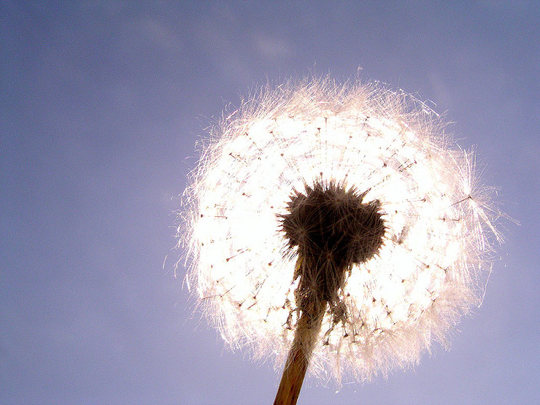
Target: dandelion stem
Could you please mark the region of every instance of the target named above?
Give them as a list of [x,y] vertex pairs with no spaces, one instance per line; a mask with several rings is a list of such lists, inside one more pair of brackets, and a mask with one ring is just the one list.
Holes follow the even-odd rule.
[[311,300],[305,305],[310,307],[302,310],[297,326],[292,346],[289,352],[279,387],[275,398],[274,405],[295,405],[298,399],[305,375],[309,365],[309,361],[320,330],[322,321],[327,304],[326,301],[322,302],[315,300]]
[[[296,326],[294,338],[286,363],[274,405],[295,405],[319,334],[327,306],[332,310],[343,307],[339,294],[345,281],[347,272],[354,263],[360,263],[368,260],[377,253],[381,245],[384,232],[384,222],[379,212],[379,203],[376,201],[365,203],[363,199],[364,195],[333,182],[327,184],[317,180],[312,188],[306,185],[306,194],[294,192],[288,205],[288,214],[282,216],[282,226],[291,248],[296,247],[298,256],[294,277],[299,282],[295,292],[295,299],[300,315]],[[347,315],[346,311],[335,311],[333,323],[346,319]]]

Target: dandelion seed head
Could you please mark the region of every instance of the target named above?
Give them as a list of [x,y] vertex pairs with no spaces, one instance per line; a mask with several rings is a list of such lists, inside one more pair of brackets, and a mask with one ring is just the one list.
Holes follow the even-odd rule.
[[493,224],[497,213],[489,208],[489,194],[479,186],[475,173],[474,155],[453,145],[439,116],[409,95],[388,90],[382,85],[347,84],[339,86],[329,79],[312,79],[261,90],[213,129],[211,140],[204,148],[185,195],[188,209],[183,226],[179,229],[190,260],[189,282],[205,314],[232,348],[248,347],[258,359],[274,358],[281,366],[292,343],[307,280],[299,271],[298,257],[315,257],[314,251],[324,251],[329,268],[346,270],[325,272],[323,285],[336,285],[319,293],[328,302],[311,359],[310,372],[339,381],[346,374],[360,381],[417,363],[423,351],[429,351],[433,341],[446,344],[446,334],[471,307],[480,303],[484,277],[491,266],[485,255],[491,251],[491,236],[499,237]]

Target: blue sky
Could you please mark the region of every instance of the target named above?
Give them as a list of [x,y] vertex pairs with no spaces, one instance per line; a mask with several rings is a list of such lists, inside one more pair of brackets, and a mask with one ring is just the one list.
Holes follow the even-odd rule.
[[5,404],[256,404],[273,402],[279,376],[270,364],[251,363],[246,353],[227,351],[219,336],[193,310],[193,302],[182,282],[182,267],[174,278],[174,264],[181,252],[174,251],[176,215],[187,174],[196,164],[195,143],[229,102],[236,106],[252,86],[316,72],[345,80],[359,73],[364,80],[379,80],[433,102],[435,110],[445,114],[462,147],[476,146],[485,182],[500,189],[497,199],[506,213],[521,223],[502,222],[507,241],[500,249],[482,307],[463,320],[451,337],[452,351],[437,348],[413,370],[401,371],[368,384],[346,384],[339,392],[309,379],[303,388],[299,404],[532,404],[540,401],[540,273],[539,269],[540,225],[540,4],[535,1],[349,1],[243,1],[157,2],[99,1],[75,2],[0,1],[0,289],[0,403]]

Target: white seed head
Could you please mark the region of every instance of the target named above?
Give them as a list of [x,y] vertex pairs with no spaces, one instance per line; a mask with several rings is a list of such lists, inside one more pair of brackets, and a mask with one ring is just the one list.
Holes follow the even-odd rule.
[[[454,145],[445,133],[440,117],[412,96],[377,85],[352,84],[338,85],[328,79],[309,78],[297,83],[290,82],[275,88],[266,87],[213,128],[210,141],[203,148],[199,164],[185,193],[186,210],[179,232],[190,266],[188,281],[206,316],[232,348],[249,347],[258,359],[276,358],[276,365],[282,365],[293,340],[295,325],[299,318],[298,287],[298,246],[291,242],[283,222],[291,207],[291,197],[320,184],[338,184],[345,190],[354,190],[364,203],[375,205],[385,225],[382,239],[362,262],[349,263],[344,280],[338,287],[337,296],[327,306],[311,360],[310,371],[322,377],[333,376],[339,382],[345,374],[364,381],[379,373],[385,375],[393,368],[414,365],[435,340],[445,345],[447,332],[472,306],[480,304],[486,276],[490,269],[491,238],[500,238],[492,224],[497,213],[488,207],[488,190],[480,187],[474,172],[474,156]],[[303,242],[310,235],[305,223],[300,222],[293,236]],[[337,207],[347,193],[335,193]]]

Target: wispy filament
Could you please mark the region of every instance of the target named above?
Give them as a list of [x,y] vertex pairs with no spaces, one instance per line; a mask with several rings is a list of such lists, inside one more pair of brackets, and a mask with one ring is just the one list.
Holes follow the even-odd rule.
[[351,84],[342,86],[327,80],[308,79],[300,83],[290,83],[274,89],[266,88],[214,128],[211,140],[203,149],[199,165],[186,192],[187,215],[180,231],[188,251],[190,267],[189,278],[205,313],[231,347],[249,347],[257,358],[276,358],[281,366],[294,339],[294,330],[300,320],[299,278],[296,270],[299,246],[292,246],[282,219],[289,211],[292,194],[320,184],[337,184],[362,194],[363,202],[375,204],[384,222],[384,233],[375,253],[364,260],[351,263],[336,293],[324,310],[309,369],[317,374],[334,376],[339,382],[345,372],[360,380],[416,363],[422,352],[429,349],[433,340],[446,343],[445,334],[472,305],[479,304],[483,289],[482,276],[490,270],[485,256],[490,250],[490,236],[498,236],[492,223],[493,211],[488,209],[488,195],[477,183],[472,155],[454,146],[450,141],[438,116],[412,97],[374,85]]

